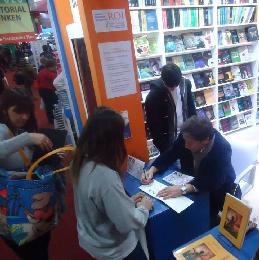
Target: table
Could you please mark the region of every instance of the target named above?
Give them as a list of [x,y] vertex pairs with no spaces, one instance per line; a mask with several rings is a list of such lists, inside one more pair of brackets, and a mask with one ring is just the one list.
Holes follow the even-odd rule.
[[254,254],[255,255],[256,251],[259,247],[259,230],[257,229],[251,231],[246,234],[245,239],[243,245],[241,249],[237,249],[232,243],[219,232],[219,226],[217,226],[204,234],[198,237],[194,240],[190,241],[190,243],[205,236],[209,234],[213,235],[222,246],[239,260],[248,260],[253,259]]
[[[192,205],[180,213],[178,214],[163,203],[161,201],[154,199],[154,205],[149,217],[146,227],[146,232],[148,247],[151,259],[158,260],[172,260],[172,251],[181,245],[209,230],[209,193],[197,193],[195,194],[189,194],[186,196],[195,202]],[[140,181],[134,177],[126,173],[124,179],[124,186],[127,193],[131,196],[140,191],[138,187],[141,185]],[[161,174],[157,173],[155,176],[156,180],[166,184],[162,179],[164,177],[174,170],[172,166],[170,169]]]

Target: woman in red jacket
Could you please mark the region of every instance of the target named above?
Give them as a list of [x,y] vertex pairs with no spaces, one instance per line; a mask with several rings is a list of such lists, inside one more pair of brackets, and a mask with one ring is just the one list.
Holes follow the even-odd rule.
[[44,103],[46,112],[48,119],[49,123],[53,124],[54,119],[53,114],[54,105],[58,102],[58,99],[56,94],[55,93],[55,89],[53,85],[53,82],[57,75],[57,72],[56,67],[57,69],[56,62],[53,60],[48,60],[45,65],[45,69],[44,67],[39,73],[37,79],[39,91],[39,93]]

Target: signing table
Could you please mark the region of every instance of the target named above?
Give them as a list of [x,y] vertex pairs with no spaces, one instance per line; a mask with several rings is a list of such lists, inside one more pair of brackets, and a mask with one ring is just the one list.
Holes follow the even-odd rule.
[[[159,260],[172,260],[172,251],[181,245],[191,240],[209,230],[209,197],[208,193],[198,193],[196,194],[189,194],[186,196],[195,202],[193,204],[179,214],[167,206],[159,200],[153,199],[154,204],[153,209],[150,213],[149,219],[146,228],[146,232],[149,252],[152,259]],[[140,191],[139,187],[141,184],[138,179],[126,173],[124,180],[124,186],[127,193],[131,196]],[[161,179],[170,173],[175,168],[171,168],[162,174],[157,173],[155,176],[156,180],[165,184],[167,184]]]
[[[259,230],[257,229],[251,231],[246,234],[245,239],[243,245],[241,249],[237,249],[236,247],[231,244],[231,242],[226,239],[219,231],[219,227],[217,226],[204,234],[198,237],[194,240],[190,242],[190,243],[195,241],[196,240],[200,239],[205,236],[210,234],[214,236],[214,237],[221,245],[222,246],[239,260],[248,260],[253,259],[254,254],[255,256],[256,251],[259,247]],[[189,241],[188,243],[185,245],[189,244]]]

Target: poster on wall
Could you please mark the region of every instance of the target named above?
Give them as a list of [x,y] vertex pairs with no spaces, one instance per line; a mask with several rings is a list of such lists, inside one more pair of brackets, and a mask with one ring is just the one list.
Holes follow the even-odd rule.
[[106,94],[108,99],[117,97],[124,96],[136,93],[136,84],[133,64],[131,42],[129,41],[122,41],[118,42],[114,42],[100,43],[98,44],[101,61],[102,69],[104,77]]
[[0,0],[0,44],[7,43],[13,43],[25,41],[32,41],[36,39],[36,37],[33,26],[30,13],[28,4],[26,0]]
[[125,9],[105,9],[101,10],[93,10],[92,12],[95,28],[96,33],[103,32],[120,31],[127,30],[127,21],[125,15]]

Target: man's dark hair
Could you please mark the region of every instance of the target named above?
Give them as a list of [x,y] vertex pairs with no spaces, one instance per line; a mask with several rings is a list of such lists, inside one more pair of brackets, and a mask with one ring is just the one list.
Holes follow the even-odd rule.
[[180,69],[176,64],[172,63],[171,64],[167,64],[162,67],[161,75],[162,79],[163,80],[167,87],[175,87],[179,85],[180,83],[182,78],[182,74]]
[[194,139],[198,141],[202,141],[209,137],[209,139],[212,139],[214,131],[212,124],[208,118],[203,118],[195,115],[191,117],[184,122],[181,128],[181,132],[189,135]]

